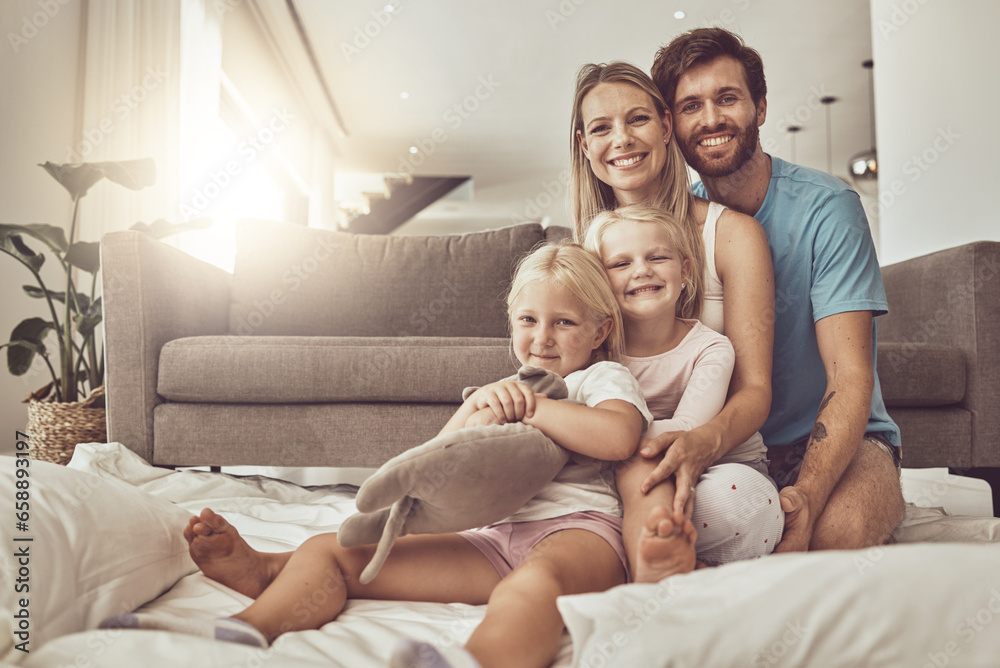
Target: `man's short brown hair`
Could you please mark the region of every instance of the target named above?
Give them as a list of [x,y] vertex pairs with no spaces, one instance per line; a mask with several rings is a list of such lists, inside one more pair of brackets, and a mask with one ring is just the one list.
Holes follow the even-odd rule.
[[651,75],[667,105],[673,110],[678,79],[689,69],[697,65],[709,62],[720,56],[732,56],[743,66],[750,94],[755,106],[766,96],[766,84],[762,59],[756,50],[745,45],[741,37],[722,28],[700,28],[686,32],[659,49],[655,57]]

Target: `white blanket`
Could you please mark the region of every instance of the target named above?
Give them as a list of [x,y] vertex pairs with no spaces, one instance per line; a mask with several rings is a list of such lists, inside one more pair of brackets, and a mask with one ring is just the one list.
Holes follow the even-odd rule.
[[[655,585],[627,585],[604,593],[560,599],[560,607],[570,628],[554,666],[623,666],[808,665],[812,666],[987,665],[984,657],[1000,658],[1000,545],[1000,520],[950,517],[939,510],[910,508],[896,540],[961,541],[988,545],[900,545],[861,551],[786,555],[699,571]],[[52,639],[27,655],[9,654],[3,658],[29,666],[143,666],[153,668],[215,666],[385,666],[396,642],[405,636],[444,645],[463,643],[485,614],[482,606],[352,601],[340,617],[319,630],[285,634],[268,651],[161,631],[86,630]],[[71,467],[121,482],[194,513],[207,506],[223,514],[255,548],[268,551],[290,551],[311,535],[336,530],[342,520],[354,512],[353,488],[345,486],[304,487],[260,477],[238,478],[197,471],[174,472],[151,467],[119,444],[92,444],[78,447]],[[149,613],[209,618],[234,613],[247,605],[247,598],[196,573],[182,577],[173,588],[141,608]],[[129,527],[110,524],[102,539],[116,541],[122,553],[130,549]]]

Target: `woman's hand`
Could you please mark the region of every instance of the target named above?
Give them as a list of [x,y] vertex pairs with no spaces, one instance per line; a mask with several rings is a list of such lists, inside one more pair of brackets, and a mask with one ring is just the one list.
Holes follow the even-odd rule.
[[494,425],[500,424],[500,422],[489,407],[478,410],[469,417],[465,424],[465,428]]
[[657,484],[673,475],[676,480],[676,491],[674,499],[673,513],[676,517],[687,513],[693,490],[700,477],[709,466],[716,461],[721,439],[716,436],[713,431],[704,426],[688,431],[677,431],[665,432],[654,437],[641,439],[639,454],[645,458],[652,459],[663,453],[663,458],[656,467],[641,483],[640,490],[644,495]]
[[491,410],[496,419],[495,424],[502,424],[518,422],[534,414],[536,403],[535,394],[529,386],[523,383],[515,381],[499,381],[484,386],[475,391],[466,401],[472,405],[477,411],[487,408]]

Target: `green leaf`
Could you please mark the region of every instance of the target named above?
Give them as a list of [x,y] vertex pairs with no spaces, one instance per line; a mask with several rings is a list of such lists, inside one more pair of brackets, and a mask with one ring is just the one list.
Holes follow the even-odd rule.
[[33,269],[33,271],[38,272],[44,263],[45,259],[44,254],[36,253],[25,244],[19,234],[4,231],[0,231],[0,251],[8,253]]
[[[44,292],[41,288],[31,285],[22,286],[25,293],[32,298],[41,299],[47,297],[55,302],[61,303],[65,303],[65,292],[60,291],[48,290]],[[92,308],[90,297],[85,294],[76,294],[76,301],[79,305],[81,312],[86,313]],[[76,312],[75,304],[71,303],[72,310]]]
[[98,242],[74,242],[65,256],[65,261],[71,265],[93,274],[99,270],[100,266],[100,251]]
[[170,223],[163,219],[159,219],[150,224],[138,222],[131,226],[129,229],[141,232],[155,239],[159,239],[188,230],[204,229],[210,226],[212,221],[209,217],[203,217],[194,220],[180,223]]
[[4,344],[7,348],[7,361],[8,369],[12,375],[19,376],[25,374],[29,369],[36,354],[46,355],[46,351],[43,341],[49,332],[56,330],[52,323],[36,317],[24,320],[15,327],[11,334],[11,339],[8,344]]
[[[81,309],[85,313],[82,315],[77,315],[74,319],[77,331],[84,337],[90,337],[93,333],[96,327],[102,320],[102,306],[101,299],[99,296],[93,303],[84,308],[84,303],[81,301]],[[80,298],[86,297],[80,294]]]
[[96,326],[100,324],[102,317],[100,313],[94,315],[88,314],[75,316],[73,320],[77,330],[82,336],[87,337],[91,336],[95,330]]
[[47,290],[43,291],[40,287],[32,285],[23,285],[24,292],[30,297],[38,299],[46,298],[46,296],[56,302],[63,303],[65,302],[65,292],[58,292],[51,290]]
[[61,227],[45,224],[35,223],[23,225],[0,224],[0,234],[7,232],[24,234],[44,242],[49,248],[56,252],[65,253],[68,247],[64,229]]
[[62,164],[47,162],[40,165],[68,191],[74,200],[83,197],[93,185],[105,178],[133,190],[139,190],[153,184],[156,178],[155,161],[151,158],[135,160],[88,163]]

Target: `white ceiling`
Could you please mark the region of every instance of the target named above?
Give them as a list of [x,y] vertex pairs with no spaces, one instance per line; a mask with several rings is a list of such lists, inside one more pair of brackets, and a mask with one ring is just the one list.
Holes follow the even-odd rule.
[[[682,31],[711,24],[734,30],[762,54],[769,87],[768,118],[760,133],[766,151],[791,158],[790,123],[804,127],[795,137],[795,161],[822,169],[827,165],[826,109],[817,99],[826,94],[840,98],[830,107],[833,173],[846,178],[847,159],[870,145],[869,73],[860,64],[871,57],[869,0],[540,0],[469,1],[453,0],[294,0],[348,134],[338,141],[342,171],[400,171],[410,160],[416,174],[472,175],[475,185],[475,202],[447,208],[464,216],[503,216],[512,204],[499,199],[534,195],[545,180],[556,178],[568,168],[570,108],[576,73],[583,63],[625,59],[648,71],[657,48]],[[408,149],[415,144],[427,149],[413,158]],[[397,8],[391,14],[382,9],[388,2]],[[687,13],[684,19],[673,18],[678,10]]]

